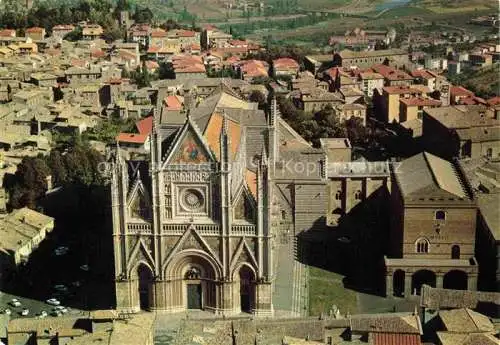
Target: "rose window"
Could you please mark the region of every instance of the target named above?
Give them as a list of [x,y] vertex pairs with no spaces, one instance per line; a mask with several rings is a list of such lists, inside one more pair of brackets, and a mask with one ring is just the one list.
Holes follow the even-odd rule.
[[193,189],[187,189],[183,194],[182,200],[184,208],[185,208],[190,211],[196,211],[202,208],[204,203],[203,196],[201,192],[197,190]]

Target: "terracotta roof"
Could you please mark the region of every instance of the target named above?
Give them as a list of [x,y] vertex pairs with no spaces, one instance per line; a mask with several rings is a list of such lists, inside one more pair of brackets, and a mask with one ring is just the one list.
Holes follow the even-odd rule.
[[245,174],[245,181],[248,188],[250,192],[257,201],[257,178],[256,173],[248,169],[246,169]]
[[372,70],[380,74],[385,78],[391,80],[410,80],[414,78],[405,72],[382,64],[378,64],[380,65],[375,65],[371,67]]
[[167,32],[164,30],[160,28],[155,28],[151,33],[151,37],[159,38],[160,37],[165,37],[167,36]]
[[496,97],[491,98],[487,100],[487,102],[490,106],[494,106],[500,104],[500,96],[496,96]]
[[148,137],[149,136],[145,134],[127,133],[121,133],[115,138],[119,142],[131,143],[144,144],[146,141]]
[[147,51],[147,53],[155,53],[160,51],[161,49],[160,47],[156,46],[150,46]]
[[26,32],[29,33],[41,33],[45,31],[45,29],[40,27],[33,27],[26,29]]
[[399,86],[387,86],[382,89],[389,94],[402,94],[413,93],[420,94],[423,92],[422,91],[412,87],[408,86],[403,86],[397,85]]
[[139,134],[146,135],[147,135],[151,134],[153,126],[153,116],[150,116],[143,119],[142,119],[135,124]]
[[244,76],[251,77],[264,76],[268,76],[268,65],[265,61],[257,60],[247,60],[243,61],[240,61],[238,64]]
[[172,95],[170,95],[164,98],[164,102],[168,110],[181,110],[182,108],[182,103],[179,99],[178,96]]
[[436,76],[432,73],[426,70],[422,69],[423,70],[415,70],[411,72],[411,75],[416,78],[419,77],[419,78],[428,79],[435,78]]
[[216,30],[217,28],[216,26],[209,24],[207,24],[202,27],[206,30]]
[[106,55],[105,52],[100,49],[92,49],[90,52],[91,57],[95,57],[99,58],[100,57],[104,57]]
[[452,97],[459,96],[473,96],[474,94],[473,92],[460,86],[451,86],[450,91],[450,93]]
[[[223,116],[215,112],[210,118],[209,122],[205,130],[204,135],[209,145],[213,151],[215,155],[218,160],[220,159],[220,136],[222,128],[223,122]],[[239,147],[241,135],[241,128],[239,124],[233,121],[228,119],[228,132],[231,143],[231,151],[233,155],[233,159],[235,157]]]
[[187,30],[179,30],[177,31],[176,32],[176,36],[179,37],[193,37],[197,34],[196,33],[195,31]]
[[420,335],[416,334],[407,334],[375,333],[371,333],[372,339],[372,344],[375,345],[420,345],[421,343]]
[[419,96],[415,96],[417,97],[403,98],[399,101],[407,106],[437,106],[441,105],[441,101],[436,100],[431,98],[426,98]]
[[4,30],[0,30],[0,37],[15,37],[16,35],[16,31],[13,29],[2,29]]
[[298,62],[291,58],[278,58],[280,59],[273,60],[273,65],[275,69],[299,69],[300,67],[298,63]]
[[244,46],[248,45],[248,42],[244,40],[238,40],[234,39],[236,40],[229,40],[228,43],[233,46]]

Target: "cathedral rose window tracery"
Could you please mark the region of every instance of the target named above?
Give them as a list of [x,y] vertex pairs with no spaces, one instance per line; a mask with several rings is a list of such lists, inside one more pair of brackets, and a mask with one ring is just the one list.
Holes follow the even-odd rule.
[[193,189],[188,189],[183,192],[181,200],[183,205],[182,205],[186,210],[193,211],[197,211],[203,208],[204,204],[204,199],[203,195],[199,190]]

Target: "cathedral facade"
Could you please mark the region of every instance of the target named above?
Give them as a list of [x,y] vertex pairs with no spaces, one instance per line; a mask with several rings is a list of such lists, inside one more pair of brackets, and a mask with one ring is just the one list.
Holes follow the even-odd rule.
[[[208,310],[220,315],[231,315],[247,312],[259,316],[271,316],[274,312],[273,295],[287,294],[294,289],[293,277],[282,276],[289,270],[279,269],[294,262],[278,262],[278,247],[289,241],[296,241],[299,234],[318,231],[334,231],[341,219],[370,199],[384,197],[389,173],[387,163],[381,162],[380,169],[372,169],[364,163],[350,164],[350,157],[344,162],[334,163],[338,139],[325,139],[320,148],[314,148],[281,119],[274,98],[267,112],[258,109],[258,104],[246,102],[235,90],[223,84],[204,99],[199,99],[192,91],[184,90],[185,104],[196,104],[181,111],[160,111],[154,116],[150,150],[145,160],[124,159],[118,147],[112,177],[112,197],[117,309],[132,312],[142,309],[176,312],[194,309]],[[275,283],[281,273],[281,281],[290,282],[285,287]],[[290,308],[281,298],[279,308]]]
[[[242,100],[231,90],[222,88],[195,108],[182,112],[162,112],[154,118],[149,159],[137,161],[122,159],[119,148],[113,170],[112,190],[117,309],[134,312],[142,309],[175,312],[191,309],[203,309],[226,315],[245,312],[261,315],[271,315],[273,311],[271,278],[273,274],[271,228],[271,206],[269,196],[273,193],[270,181],[273,169],[270,163],[274,158],[272,137],[276,134],[275,111],[269,117],[254,104]],[[249,133],[261,136],[256,143],[248,144]]]

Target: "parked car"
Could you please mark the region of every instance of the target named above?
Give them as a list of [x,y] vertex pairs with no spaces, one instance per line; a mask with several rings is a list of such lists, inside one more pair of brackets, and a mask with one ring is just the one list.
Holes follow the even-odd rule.
[[66,314],[68,311],[68,309],[66,307],[62,306],[57,306],[54,308],[53,309],[62,313],[62,314]]
[[22,310],[21,313],[22,316],[26,316],[29,315],[29,309],[26,309],[26,308]]
[[48,313],[45,311],[41,311],[39,315],[39,318],[44,318],[48,316]]
[[15,307],[19,307],[21,306],[21,302],[18,299],[14,298],[13,298],[10,303],[11,305]]
[[11,315],[11,310],[7,308],[8,309],[6,309],[2,312],[7,315]]
[[46,301],[47,304],[56,306],[60,305],[60,301],[55,298],[51,298]]
[[67,246],[58,246],[54,251],[54,252],[56,256],[60,256],[64,255],[68,253],[69,249]]
[[89,265],[88,264],[84,264],[80,266],[80,269],[84,271],[89,271],[90,269]]
[[52,310],[51,315],[55,317],[58,317],[62,315],[62,314],[61,312],[56,310]]
[[68,290],[68,288],[63,284],[56,284],[58,285],[54,285],[54,289],[57,291],[62,292],[67,292]]

